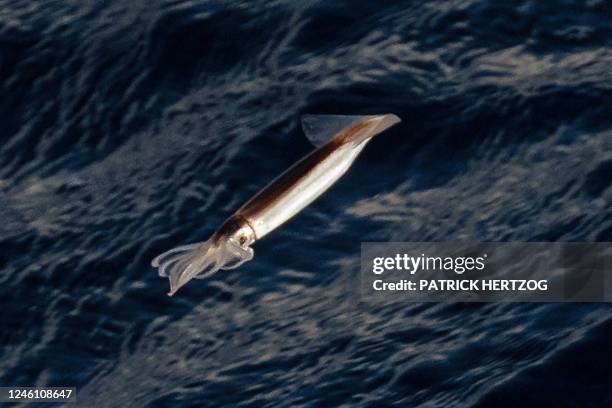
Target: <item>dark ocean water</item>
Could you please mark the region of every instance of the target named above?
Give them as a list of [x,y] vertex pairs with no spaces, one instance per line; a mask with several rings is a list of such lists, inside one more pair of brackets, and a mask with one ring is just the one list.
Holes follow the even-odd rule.
[[[230,406],[612,406],[612,306],[605,304],[416,304],[397,300],[374,305],[360,301],[358,285],[360,241],[612,241],[612,3],[605,1],[318,1],[168,1],[0,0],[0,325],[0,386],[78,386],[78,407]],[[207,238],[220,223],[261,187],[312,149],[300,130],[299,117],[305,113],[368,114],[394,111],[404,121],[371,143],[345,178],[302,214],[255,246],[255,259],[237,270],[220,273],[208,281],[193,281],[172,298],[166,297],[167,285],[148,264],[155,255],[174,246]]]

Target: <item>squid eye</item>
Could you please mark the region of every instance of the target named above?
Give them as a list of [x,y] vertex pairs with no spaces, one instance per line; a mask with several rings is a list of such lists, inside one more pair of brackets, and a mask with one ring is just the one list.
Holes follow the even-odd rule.
[[239,237],[239,243],[240,245],[244,245],[247,240],[247,237],[244,235],[243,235]]

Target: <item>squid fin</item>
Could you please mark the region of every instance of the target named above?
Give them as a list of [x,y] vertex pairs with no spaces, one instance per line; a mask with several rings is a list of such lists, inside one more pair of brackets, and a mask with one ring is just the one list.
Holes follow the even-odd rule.
[[340,132],[344,129],[352,125],[365,119],[375,118],[375,115],[314,115],[308,114],[302,116],[302,127],[305,135],[312,144],[317,147],[324,145],[336,136]]

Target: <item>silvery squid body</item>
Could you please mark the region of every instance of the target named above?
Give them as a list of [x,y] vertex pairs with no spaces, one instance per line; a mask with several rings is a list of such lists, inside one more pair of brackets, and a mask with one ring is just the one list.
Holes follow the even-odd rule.
[[156,257],[152,262],[152,266],[158,268],[160,276],[169,278],[171,295],[193,278],[206,278],[221,270],[233,269],[252,259],[254,255],[251,245],[277,228],[302,210],[332,186],[348,169],[365,146],[373,137],[400,121],[396,115],[389,114],[366,116],[307,115],[302,118],[303,129],[308,138],[317,148],[296,163],[265,187],[229,217],[207,241],[176,247]]

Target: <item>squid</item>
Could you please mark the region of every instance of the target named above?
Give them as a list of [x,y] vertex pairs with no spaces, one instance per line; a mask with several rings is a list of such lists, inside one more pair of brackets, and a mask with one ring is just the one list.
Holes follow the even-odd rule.
[[254,251],[251,246],[290,219],[330,188],[349,168],[363,149],[373,137],[401,121],[394,113],[366,116],[326,115],[306,115],[302,117],[302,127],[306,136],[316,148],[271,182],[243,205],[220,226],[207,241],[179,246],[161,254],[152,260],[152,266],[158,269],[159,276],[168,278],[170,283],[169,297],[173,295],[190,280],[208,278],[220,270],[229,270],[237,268],[254,257]]

